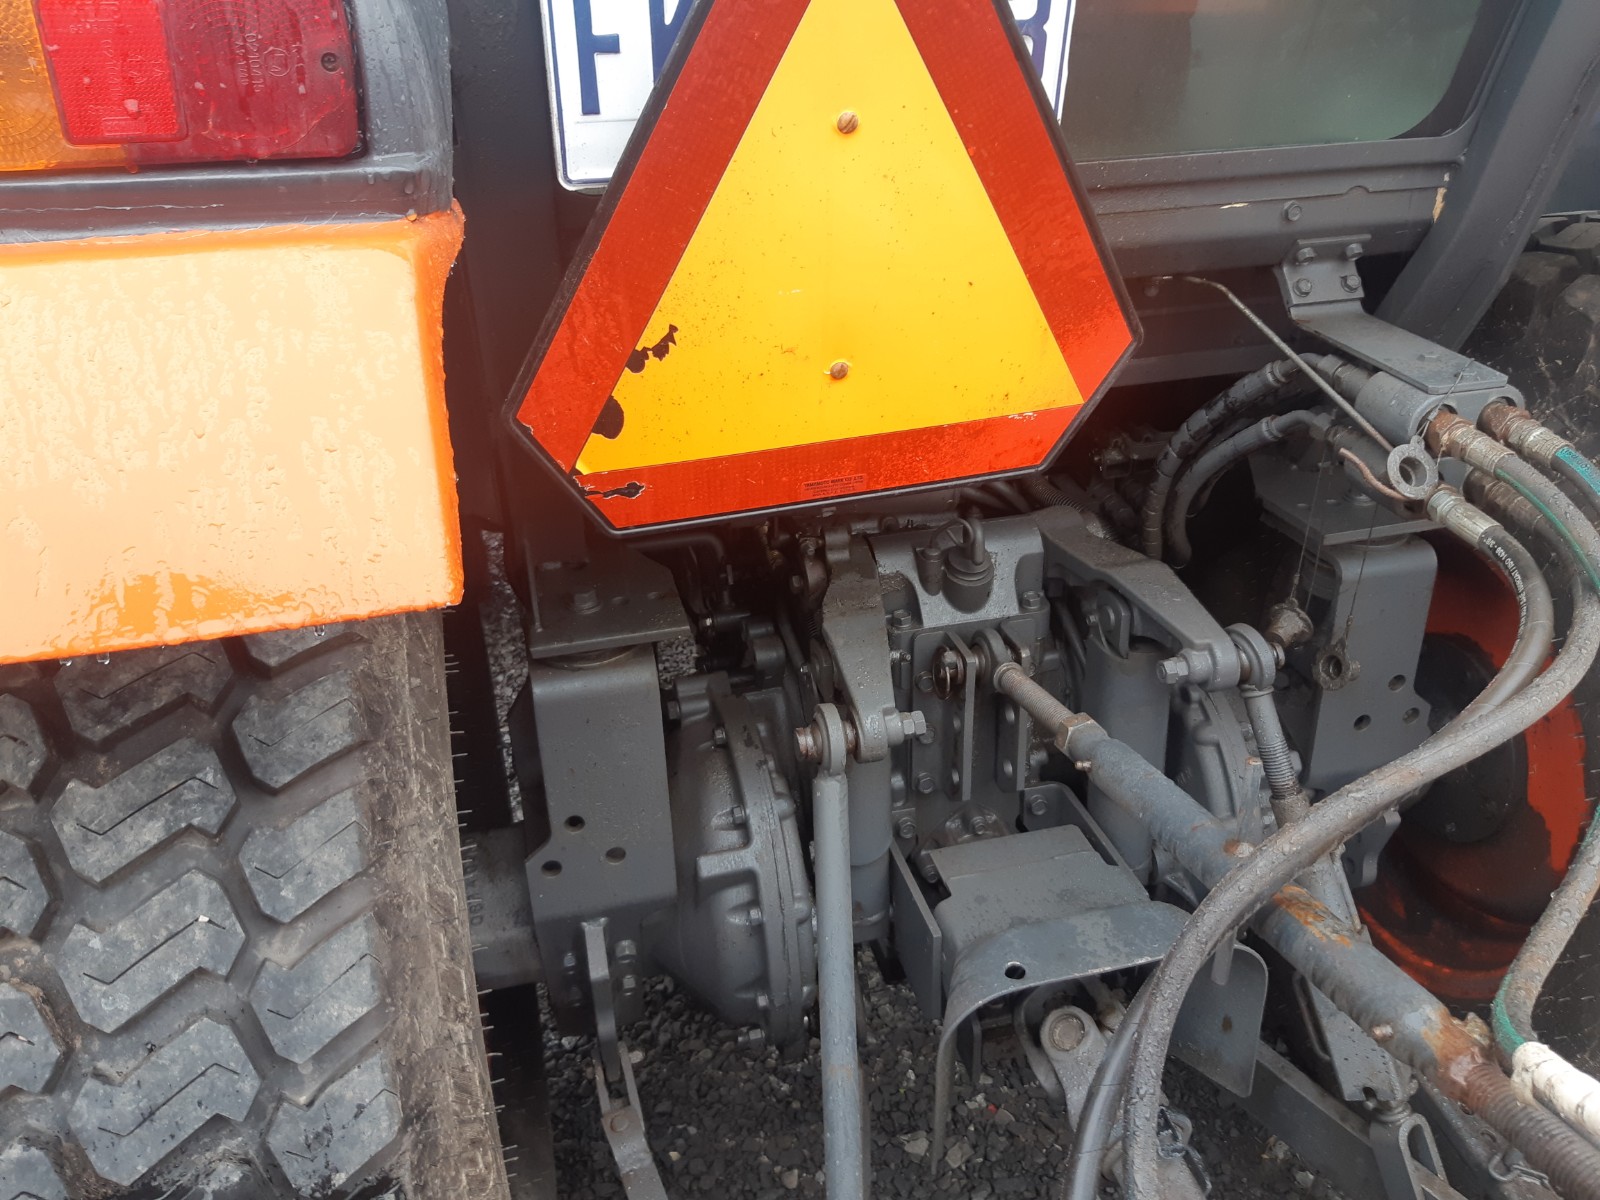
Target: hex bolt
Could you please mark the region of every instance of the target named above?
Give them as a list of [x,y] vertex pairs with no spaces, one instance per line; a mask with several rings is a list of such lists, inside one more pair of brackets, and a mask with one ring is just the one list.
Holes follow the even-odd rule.
[[1364,253],[1364,247],[1361,243],[1353,242],[1346,245],[1343,252],[1345,259],[1352,262],[1361,257]]
[[1286,220],[1292,222],[1298,221],[1303,214],[1303,209],[1301,203],[1294,201],[1290,201],[1284,206],[1283,215]]
[[1341,277],[1341,282],[1342,286],[1346,292],[1353,293],[1359,292],[1362,286],[1359,274],[1347,274]]
[[916,791],[921,794],[929,794],[935,789],[935,781],[933,776],[930,772],[924,771],[917,775],[914,786]]
[[714,745],[718,747],[722,747],[727,745],[728,739],[726,728],[722,726],[717,726],[713,731],[712,740]]
[[1081,1018],[1075,1013],[1063,1012],[1057,1014],[1051,1022],[1048,1031],[1048,1038],[1052,1048],[1062,1053],[1074,1051],[1083,1043],[1087,1032]]
[[1028,802],[1028,810],[1034,817],[1042,817],[1046,815],[1049,809],[1049,801],[1044,795],[1036,795]]
[[1174,685],[1188,679],[1191,673],[1190,663],[1182,656],[1178,655],[1162,661],[1157,664],[1156,671],[1161,682],[1170,685]]
[[1302,246],[1294,253],[1294,261],[1298,264],[1308,264],[1316,259],[1316,253],[1315,249],[1309,246]]
[[828,375],[836,381],[845,379],[848,375],[850,371],[850,363],[844,360],[838,360],[833,362],[828,370]]
[[1314,284],[1310,279],[1302,278],[1296,280],[1294,284],[1294,290],[1297,296],[1306,297],[1311,295],[1314,289]]
[[900,838],[909,841],[915,839],[917,832],[916,824],[910,816],[900,818],[897,824],[897,833]]
[[904,630],[910,628],[913,622],[912,614],[907,609],[896,609],[890,615],[890,626],[896,630]]
[[1045,603],[1043,594],[1036,590],[1027,590],[1020,595],[1020,609],[1025,612],[1036,612],[1041,610]]
[[894,718],[903,741],[921,737],[926,731],[928,727],[924,714],[920,711],[898,713]]
[[598,611],[601,605],[599,596],[596,587],[590,586],[575,590],[569,597],[569,604],[573,612],[580,615],[588,615]]
[[845,110],[839,114],[836,123],[836,127],[840,133],[848,135],[859,129],[860,121],[858,114],[850,110]]

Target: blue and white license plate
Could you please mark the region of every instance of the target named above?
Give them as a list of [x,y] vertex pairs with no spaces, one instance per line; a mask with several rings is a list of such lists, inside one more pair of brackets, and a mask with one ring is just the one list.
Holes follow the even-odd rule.
[[[591,191],[608,183],[690,7],[690,0],[542,0],[559,178],[566,189]],[[1059,117],[1065,85],[1074,0],[1008,0]]]

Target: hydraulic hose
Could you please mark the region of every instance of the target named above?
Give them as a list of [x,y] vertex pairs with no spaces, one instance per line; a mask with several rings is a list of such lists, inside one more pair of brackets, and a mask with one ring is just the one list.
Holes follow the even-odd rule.
[[[1485,1048],[1437,999],[1357,934],[1354,928],[1305,888],[1290,883],[1272,893],[1272,904],[1259,908],[1252,922],[1271,945],[1363,1027],[1455,1099],[1494,1103],[1493,1122],[1573,1200],[1600,1198],[1600,1153],[1542,1109],[1505,1106],[1511,1085],[1486,1057]],[[1132,748],[1110,737],[1096,722],[1069,710],[1012,663],[996,670],[996,687],[1023,706],[1073,760],[1081,762],[1109,797],[1150,829],[1152,837],[1217,894],[1270,847],[1241,844],[1227,824],[1220,822]],[[1109,1048],[1093,1095],[1112,1110],[1130,1039],[1134,1060],[1157,1025],[1151,1008],[1160,979],[1152,975]],[[1078,1200],[1094,1192],[1082,1190],[1095,1177],[1105,1136],[1115,1122],[1087,1108],[1081,1120],[1065,1197]],[[1129,1193],[1149,1184],[1133,1177],[1142,1166],[1130,1129],[1124,1156]],[[1600,626],[1600,605],[1590,612],[1590,626]],[[1130,1090],[1129,1117],[1138,1098]],[[1290,830],[1299,830],[1313,819],[1309,816]]]
[[[1183,463],[1225,424],[1265,403],[1293,379],[1298,369],[1290,359],[1277,360],[1245,376],[1195,411],[1175,432],[1157,460],[1154,476],[1143,500],[1140,519],[1141,542],[1144,553],[1153,559],[1161,560],[1163,544],[1163,519],[1171,492]],[[1321,361],[1321,355],[1309,359],[1314,366]]]
[[1493,708],[1519,691],[1543,669],[1554,641],[1555,613],[1550,589],[1532,554],[1504,529],[1497,526],[1480,534],[1477,547],[1492,563],[1511,586],[1518,603],[1520,624],[1512,649],[1491,684],[1463,710],[1458,719],[1470,719]]
[[1209,484],[1234,465],[1260,450],[1283,441],[1296,432],[1311,433],[1326,429],[1331,418],[1327,415],[1301,408],[1266,417],[1204,450],[1178,478],[1167,504],[1164,519],[1167,559],[1175,566],[1185,566],[1192,556],[1187,529],[1188,517],[1195,500]]
[[[1533,1010],[1553,968],[1600,891],[1600,821],[1592,820],[1547,908],[1535,924],[1502,981],[1491,1008],[1491,1022],[1497,1044],[1513,1063],[1513,1078],[1520,1091],[1545,1103],[1594,1141],[1600,1141],[1600,1082],[1538,1040],[1532,1022]],[[1592,513],[1600,511],[1600,469],[1566,440],[1514,405],[1491,405],[1480,415],[1480,424],[1502,442],[1554,470],[1576,490]]]
[[[1415,791],[1528,728],[1569,694],[1589,669],[1600,646],[1600,602],[1586,590],[1575,597],[1573,625],[1553,665],[1497,709],[1447,726],[1417,749],[1349,785],[1314,806],[1305,818],[1275,833],[1211,890],[1157,969],[1130,1066],[1126,1105],[1129,1143],[1128,1195],[1135,1200],[1152,1200],[1156,1195],[1156,1119],[1161,1075],[1171,1032],[1192,978],[1253,911],[1308,867]],[[1465,535],[1460,518],[1471,507],[1460,501],[1452,531]],[[1600,539],[1590,527],[1587,540],[1600,548]],[[1600,1180],[1593,1190],[1573,1194],[1600,1196]]]

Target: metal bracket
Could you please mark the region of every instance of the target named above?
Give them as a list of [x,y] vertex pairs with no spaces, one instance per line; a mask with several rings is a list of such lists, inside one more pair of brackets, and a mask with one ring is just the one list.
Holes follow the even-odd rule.
[[1429,1200],[1435,1193],[1432,1187],[1445,1178],[1438,1148],[1427,1120],[1407,1107],[1403,1107],[1396,1112],[1380,1114],[1371,1125],[1369,1135],[1375,1158],[1389,1200]]
[[667,1195],[648,1144],[643,1117],[628,1049],[625,1043],[617,1042],[624,1096],[615,1096],[606,1080],[606,1073],[598,1045],[595,1051],[594,1073],[599,1097],[603,1128],[628,1200],[667,1200]]
[[[582,922],[582,933],[595,1020],[594,1072],[603,1126],[627,1197],[631,1200],[666,1200],[666,1193],[646,1139],[644,1122],[628,1048],[618,1035],[605,933],[605,918]],[[619,1083],[623,1088],[620,1096],[612,1089]]]
[[1038,1044],[1062,1092],[1062,1099],[1072,1125],[1076,1127],[1096,1071],[1105,1053],[1107,1040],[1093,1016],[1076,1006],[1066,1006],[1047,1013],[1040,1027]]
[[859,763],[887,759],[891,748],[904,740],[891,734],[890,722],[898,713],[889,666],[889,647],[877,570],[864,540],[851,540],[848,561],[834,561],[831,580],[821,608],[822,635],[836,666],[836,678],[858,738],[854,756]]
[[1286,306],[1294,320],[1302,323],[1309,314],[1361,312],[1364,289],[1356,263],[1364,253],[1368,234],[1352,236],[1301,240],[1275,270]]
[[605,918],[582,922],[582,931],[596,1030],[596,1057],[603,1067],[605,1079],[613,1083],[622,1078],[624,1071],[615,1011],[605,934]]

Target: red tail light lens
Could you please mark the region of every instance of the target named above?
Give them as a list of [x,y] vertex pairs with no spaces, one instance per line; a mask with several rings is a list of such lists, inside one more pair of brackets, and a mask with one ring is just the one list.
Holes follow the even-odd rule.
[[[35,0],[0,0],[0,170],[104,162],[105,153],[83,154],[84,148],[121,149],[114,157],[132,165],[211,161],[343,157],[357,150],[360,136],[351,31],[342,0]],[[30,154],[8,153],[11,110],[28,113],[35,128],[45,116],[54,154],[40,152],[38,128],[32,129]],[[45,75],[52,85],[54,114],[39,113]]]
[[67,139],[79,145],[179,139],[181,131],[173,72],[159,0],[43,0],[38,9],[40,31],[49,61]]

